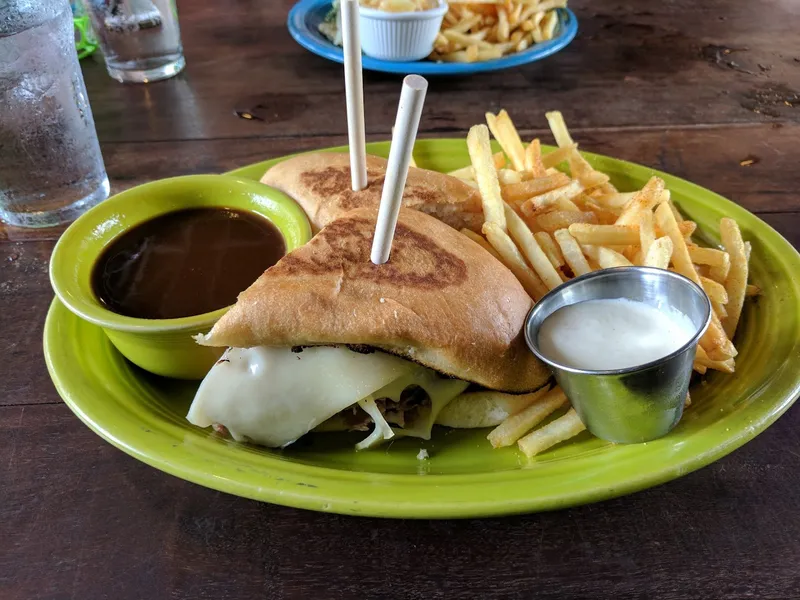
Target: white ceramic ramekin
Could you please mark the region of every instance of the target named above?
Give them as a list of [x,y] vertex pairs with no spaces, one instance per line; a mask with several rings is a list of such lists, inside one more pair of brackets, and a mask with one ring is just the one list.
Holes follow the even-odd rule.
[[436,37],[448,8],[447,2],[440,0],[439,5],[432,9],[421,11],[395,13],[359,6],[361,44],[363,53],[374,58],[391,61],[412,61],[421,60],[431,54]]

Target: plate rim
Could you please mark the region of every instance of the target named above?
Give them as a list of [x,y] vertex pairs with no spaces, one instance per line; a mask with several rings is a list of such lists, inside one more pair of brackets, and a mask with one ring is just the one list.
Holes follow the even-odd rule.
[[[613,484],[576,489],[565,494],[497,500],[434,501],[416,498],[408,501],[399,498],[393,503],[365,497],[356,502],[352,496],[333,497],[325,492],[325,482],[332,479],[350,481],[368,479],[364,485],[391,486],[399,482],[420,487],[445,485],[459,491],[464,486],[512,481],[525,485],[519,470],[467,474],[415,475],[350,471],[286,461],[276,458],[269,461],[268,469],[276,474],[288,474],[301,480],[289,494],[285,489],[272,489],[266,484],[255,489],[251,483],[221,478],[207,471],[175,463],[167,457],[154,456],[118,437],[82,409],[80,400],[59,377],[59,367],[55,364],[51,338],[58,340],[54,332],[60,303],[55,298],[48,311],[43,336],[45,358],[48,370],[57,390],[68,406],[89,428],[116,447],[157,469],[207,487],[253,499],[301,508],[364,516],[399,518],[455,518],[484,517],[554,510],[622,496],[672,480],[708,465],[740,447],[768,428],[795,402],[800,391],[800,377],[770,399],[768,408],[761,408],[753,422],[720,441],[712,442],[703,452],[696,452],[686,459],[680,457],[658,469],[634,475],[627,474]],[[667,178],[673,186],[678,185],[691,193],[700,191],[714,200],[723,202],[728,212],[745,213],[772,232],[780,244],[790,251],[785,259],[800,266],[800,254],[777,232],[752,213],[707,189],[687,181],[644,166],[592,153],[582,153],[588,157],[620,163],[624,169],[629,165]],[[241,167],[228,173],[248,177],[242,171],[286,159],[289,155]],[[796,344],[784,364],[800,364],[800,354]],[[464,143],[463,139],[440,138],[433,140],[418,140],[421,144],[449,141]],[[388,142],[372,142],[367,148],[384,145]],[[339,146],[320,150],[335,151],[346,147]],[[315,481],[322,484],[319,488],[307,487]],[[712,425],[720,427],[721,419]]]
[[[362,56],[362,67],[366,70],[396,74],[440,75],[464,75],[502,70],[538,61],[557,53],[571,43],[577,35],[578,29],[577,17],[570,8],[557,8],[562,31],[552,40],[532,46],[524,51],[493,60],[471,63],[437,63],[429,61],[390,61]],[[287,27],[293,39],[302,47],[316,55],[339,64],[343,63],[343,51],[326,40],[322,41],[319,34],[310,30],[306,23],[306,14],[326,4],[330,4],[330,0],[299,0],[290,10],[287,19]]]

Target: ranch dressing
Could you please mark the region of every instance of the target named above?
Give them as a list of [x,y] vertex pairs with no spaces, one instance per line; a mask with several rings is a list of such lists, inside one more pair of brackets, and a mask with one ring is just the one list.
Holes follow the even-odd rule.
[[686,345],[697,331],[689,317],[671,307],[657,308],[643,302],[626,299],[600,299],[586,301],[561,308],[545,319],[539,330],[538,343],[540,351],[549,359],[564,366],[586,370],[612,370],[639,366],[662,358]]

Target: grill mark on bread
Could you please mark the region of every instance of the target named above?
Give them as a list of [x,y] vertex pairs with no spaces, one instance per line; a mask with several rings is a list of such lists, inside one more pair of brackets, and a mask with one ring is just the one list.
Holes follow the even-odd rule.
[[[320,171],[308,171],[301,173],[300,178],[302,183],[309,188],[312,193],[321,197],[329,198],[345,211],[365,206],[373,206],[378,204],[385,177],[385,171],[381,169],[367,168],[367,189],[356,192],[351,189],[351,177],[349,167],[340,167],[330,166]],[[414,200],[424,204],[436,204],[439,200],[439,194],[432,190],[411,185],[407,185],[403,193],[404,203]]]
[[383,265],[374,265],[370,260],[370,252],[374,233],[375,221],[357,217],[344,217],[333,222],[323,229],[309,244],[315,251],[303,257],[292,254],[286,256],[269,270],[274,274],[293,276],[305,274],[320,275],[331,273],[344,273],[347,281],[367,280],[382,284],[429,289],[440,289],[465,283],[467,276],[466,263],[440,246],[432,239],[411,229],[402,223],[397,224],[389,262]]

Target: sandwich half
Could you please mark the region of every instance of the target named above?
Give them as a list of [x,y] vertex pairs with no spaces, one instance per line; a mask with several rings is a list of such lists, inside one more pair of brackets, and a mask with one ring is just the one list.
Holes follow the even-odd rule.
[[[379,206],[387,164],[387,159],[367,155],[368,187],[355,193],[351,188],[350,162],[348,153],[319,152],[299,155],[281,162],[270,168],[262,178],[261,182],[282,191],[294,199],[306,211],[315,233],[342,215],[356,208],[375,208]],[[457,229],[467,228],[480,233],[484,220],[480,195],[477,190],[457,178],[438,172],[413,167],[409,169],[403,196],[403,206],[429,214]]]
[[328,225],[307,244],[284,257],[239,296],[236,304],[198,343],[229,348],[202,383],[186,418],[199,427],[222,426],[235,438],[273,447],[285,447],[313,429],[372,429],[362,448],[396,436],[411,435],[427,439],[439,411],[467,389],[488,389],[518,394],[536,390],[548,380],[549,372],[526,347],[521,329],[532,302],[512,273],[481,246],[436,219],[418,211],[401,209],[389,263],[374,266],[369,257],[377,209],[357,209]]

